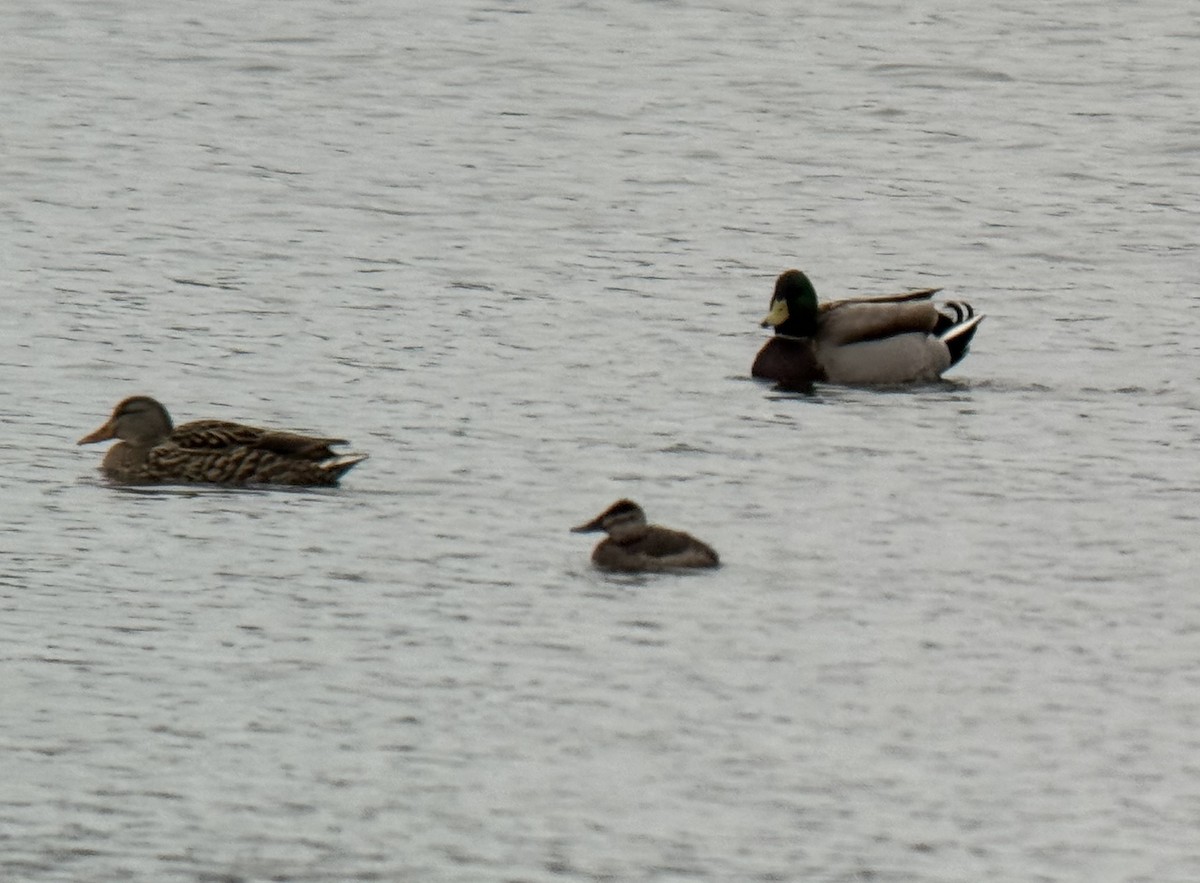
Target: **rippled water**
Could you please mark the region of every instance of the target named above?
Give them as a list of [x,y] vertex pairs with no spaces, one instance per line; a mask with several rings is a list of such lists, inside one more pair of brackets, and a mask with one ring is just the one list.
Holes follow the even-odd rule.
[[[347,2],[153,4],[48,0],[0,9],[0,169],[3,413],[0,599],[4,626],[0,878],[35,881],[498,880],[1181,881],[1200,879],[1200,595],[1196,591],[1200,175],[1200,26],[1191,3],[1002,2],[981,7],[850,2],[729,7],[650,2],[558,5]],[[747,378],[774,275],[795,264],[828,296],[940,285],[988,314],[969,357],[940,385],[904,391],[821,389],[809,397],[780,394]],[[372,456],[333,491],[120,490],[98,479],[99,450],[73,444],[131,392],[156,394],[179,420],[214,417],[345,435]],[[623,494],[716,546],[726,563],[712,574],[613,579],[590,569],[590,540],[566,531]]]

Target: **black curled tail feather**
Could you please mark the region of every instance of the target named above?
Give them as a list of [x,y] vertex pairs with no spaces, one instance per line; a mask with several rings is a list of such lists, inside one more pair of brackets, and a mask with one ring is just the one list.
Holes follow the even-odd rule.
[[944,305],[945,309],[952,311],[953,315],[946,312],[939,312],[937,321],[932,332],[935,336],[941,337],[951,329],[975,317],[975,311],[969,303],[956,301],[951,301]]

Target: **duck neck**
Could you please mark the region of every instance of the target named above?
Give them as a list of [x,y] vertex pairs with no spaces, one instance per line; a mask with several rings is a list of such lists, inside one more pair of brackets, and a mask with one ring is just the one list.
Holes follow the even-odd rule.
[[624,522],[607,528],[608,535],[616,544],[623,545],[633,542],[641,538],[646,533],[647,527],[644,522]]
[[815,308],[789,302],[788,319],[776,326],[775,330],[776,334],[792,337],[811,337],[816,336],[818,313]]
[[127,480],[143,467],[148,459],[149,447],[138,446],[127,442],[119,442],[109,448],[102,463],[102,470],[110,475]]

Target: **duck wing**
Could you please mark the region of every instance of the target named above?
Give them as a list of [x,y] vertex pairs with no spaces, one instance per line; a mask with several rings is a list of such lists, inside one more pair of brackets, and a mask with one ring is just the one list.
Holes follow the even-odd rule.
[[245,448],[271,452],[285,458],[318,461],[337,456],[330,446],[348,444],[344,439],[308,436],[295,433],[265,429],[232,422],[216,420],[199,420],[178,426],[168,439],[168,443],[185,451],[204,452],[227,451],[236,448]]
[[685,533],[654,525],[648,525],[635,536],[621,542],[622,549],[632,554],[647,556],[651,558],[662,558],[679,554],[688,550],[694,541],[692,537]]
[[841,301],[819,315],[816,338],[824,345],[839,346],[868,341],[879,340],[907,333],[931,333],[937,326],[940,314],[933,303],[925,297],[898,301]]

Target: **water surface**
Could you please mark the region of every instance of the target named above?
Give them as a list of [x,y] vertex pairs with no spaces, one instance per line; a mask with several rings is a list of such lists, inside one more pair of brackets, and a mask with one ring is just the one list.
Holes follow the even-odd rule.
[[[0,11],[4,323],[0,323],[3,416],[0,598],[5,634],[0,869],[6,879],[46,881],[476,880],[1194,881],[1200,872],[1195,570],[1197,399],[1200,31],[1190,4],[1000,3],[972,10],[861,2],[731,8],[650,2],[559,6],[323,2],[163,5],[55,0]],[[778,393],[747,378],[775,274],[803,266],[826,297],[936,285],[987,314],[971,355],[940,385],[900,391],[818,389],[812,397]],[[214,417],[344,435],[372,456],[336,490],[313,492],[111,488],[95,474],[101,451],[74,446],[125,394],[156,395],[179,420]],[[725,566],[702,576],[607,577],[588,567],[589,540],[566,531],[622,495],[716,546]]]

